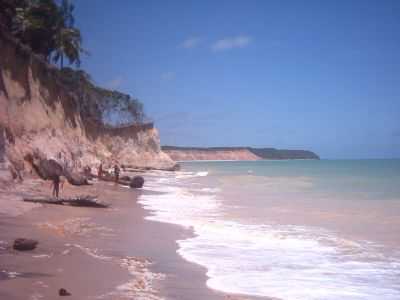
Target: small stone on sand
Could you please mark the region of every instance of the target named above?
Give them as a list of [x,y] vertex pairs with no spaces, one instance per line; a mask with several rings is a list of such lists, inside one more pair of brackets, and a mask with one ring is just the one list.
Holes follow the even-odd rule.
[[60,289],[59,290],[59,296],[69,296],[71,295],[66,289],[62,288]]
[[20,251],[27,251],[34,250],[36,247],[38,243],[38,241],[31,239],[19,238],[15,240],[13,246],[14,249]]

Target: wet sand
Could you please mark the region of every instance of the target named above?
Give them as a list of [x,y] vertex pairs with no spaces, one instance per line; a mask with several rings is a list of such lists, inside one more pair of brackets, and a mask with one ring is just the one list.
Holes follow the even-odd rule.
[[[58,299],[58,289],[64,288],[73,295],[67,299],[242,299],[245,298],[227,295],[208,289],[205,284],[206,280],[205,269],[184,260],[176,253],[177,247],[176,240],[188,237],[191,233],[177,226],[144,220],[146,211],[136,202],[140,191],[104,182],[96,183],[92,186],[77,187],[65,186],[62,195],[67,196],[90,194],[98,194],[100,200],[112,205],[106,209],[50,205],[34,205],[21,202],[21,196],[33,196],[50,194],[49,183],[38,180],[27,180],[21,185],[9,186],[8,190],[0,189],[0,299],[16,300],[37,299]],[[12,249],[12,242],[19,237],[32,238],[39,241],[38,247],[33,251],[19,252]]]

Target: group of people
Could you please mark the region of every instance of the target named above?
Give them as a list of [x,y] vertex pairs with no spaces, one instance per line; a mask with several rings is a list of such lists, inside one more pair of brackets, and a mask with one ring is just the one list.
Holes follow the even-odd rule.
[[[59,199],[60,185],[63,189],[64,181],[61,176],[54,176],[51,178],[52,184],[52,190],[53,188],[52,196]],[[114,166],[114,174],[115,182],[117,183],[119,182],[120,168],[117,163]],[[103,177],[105,172],[103,169],[103,164],[101,163],[98,169],[98,179],[104,178]],[[87,172],[86,168],[85,170],[85,174]]]

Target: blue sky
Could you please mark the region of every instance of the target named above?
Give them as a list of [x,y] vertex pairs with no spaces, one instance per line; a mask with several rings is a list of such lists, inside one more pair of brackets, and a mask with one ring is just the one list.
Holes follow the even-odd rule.
[[346,0],[324,1],[115,1],[98,0],[94,1],[74,0],[77,26],[81,28],[84,39],[84,46],[92,55],[83,59],[82,67],[90,73],[97,84],[126,92],[138,98],[144,103],[146,112],[155,122],[159,130],[162,144],[188,146],[249,146],[297,149],[311,149],[324,158],[375,158],[400,157],[400,1],[350,1]]

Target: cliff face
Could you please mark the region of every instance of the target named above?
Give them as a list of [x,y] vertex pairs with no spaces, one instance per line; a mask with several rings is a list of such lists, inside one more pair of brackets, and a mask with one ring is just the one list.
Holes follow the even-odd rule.
[[271,148],[261,148],[239,147],[219,147],[205,148],[185,147],[163,146],[162,148],[170,157],[176,161],[197,160],[248,160],[271,159],[319,159],[318,155],[310,151],[304,150],[283,150]]
[[46,157],[55,159],[64,165],[78,169],[87,166],[96,166],[102,161],[106,164],[116,161],[121,164],[144,168],[170,169],[176,164],[160,149],[158,132],[151,123],[145,126],[138,125],[122,128],[109,128],[83,120],[79,112],[80,103],[78,97],[58,81],[51,67],[29,53],[20,50],[20,46],[14,43],[0,33],[0,165],[8,164],[20,170],[28,168],[24,158],[27,154],[37,152]]

